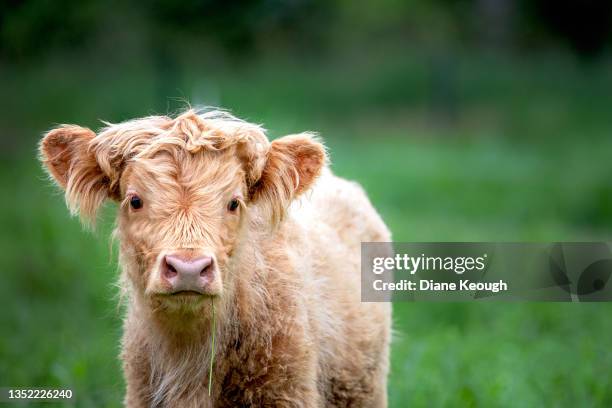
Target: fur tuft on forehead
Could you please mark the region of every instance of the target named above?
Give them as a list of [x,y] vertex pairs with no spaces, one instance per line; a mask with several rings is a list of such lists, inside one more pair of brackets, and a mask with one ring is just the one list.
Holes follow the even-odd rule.
[[161,151],[175,152],[181,150],[196,153],[203,150],[218,151],[234,148],[243,161],[249,185],[256,182],[260,177],[266,162],[266,156],[270,145],[261,126],[243,121],[224,111],[200,111],[191,109],[174,118],[163,116],[153,116],[132,120],[117,124],[106,123],[107,125],[90,143],[90,147],[95,155],[101,168],[107,175],[113,184],[117,183],[126,160],[148,158]]

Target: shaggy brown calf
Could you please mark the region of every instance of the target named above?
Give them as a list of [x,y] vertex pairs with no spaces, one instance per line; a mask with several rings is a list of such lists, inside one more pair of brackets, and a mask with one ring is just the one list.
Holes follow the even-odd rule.
[[121,283],[127,302],[122,351],[127,388],[126,405],[131,407],[274,406],[309,407],[336,406],[385,406],[391,315],[389,304],[360,302],[360,241],[390,241],[390,233],[358,185],[336,177],[326,168],[325,148],[309,134],[287,136],[269,143],[261,128],[220,112],[200,113],[190,110],[175,118],[148,117],[106,127],[98,134],[79,126],[62,126],[47,133],[41,143],[41,157],[52,178],[64,189],[71,213],[80,215],[85,222],[92,223],[101,204],[108,198],[119,203],[116,234],[120,241]]

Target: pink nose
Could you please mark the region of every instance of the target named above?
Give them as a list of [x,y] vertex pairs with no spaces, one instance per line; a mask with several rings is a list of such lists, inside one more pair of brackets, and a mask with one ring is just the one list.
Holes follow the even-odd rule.
[[206,288],[213,280],[214,267],[212,257],[206,256],[195,258],[186,258],[175,255],[166,255],[164,259],[164,263],[162,272],[163,276],[172,286],[174,292],[183,291],[194,291],[203,293]]

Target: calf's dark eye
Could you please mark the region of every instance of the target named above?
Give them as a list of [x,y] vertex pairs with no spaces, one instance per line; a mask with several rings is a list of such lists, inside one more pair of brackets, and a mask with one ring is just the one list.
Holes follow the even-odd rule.
[[228,204],[228,211],[232,212],[236,211],[239,206],[239,201],[236,199],[232,199]]
[[135,195],[131,197],[130,202],[130,206],[134,209],[136,210],[142,208],[143,204],[143,202],[141,198]]

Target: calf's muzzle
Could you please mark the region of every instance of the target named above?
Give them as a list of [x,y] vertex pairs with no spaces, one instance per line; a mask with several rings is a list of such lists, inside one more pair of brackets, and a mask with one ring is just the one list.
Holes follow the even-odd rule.
[[162,267],[162,278],[170,284],[174,293],[185,291],[195,292],[203,294],[207,293],[207,289],[212,283],[214,279],[215,267],[213,258],[209,256],[203,256],[191,258],[175,254],[169,254],[164,257]]

